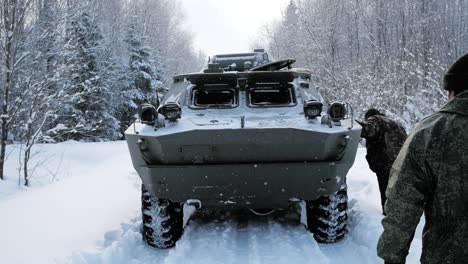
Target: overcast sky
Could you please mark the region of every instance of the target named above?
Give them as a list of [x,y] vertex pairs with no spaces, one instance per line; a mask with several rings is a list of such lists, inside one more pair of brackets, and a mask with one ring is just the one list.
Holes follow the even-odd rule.
[[250,44],[261,27],[267,23],[279,18],[286,7],[289,0],[181,0],[186,16],[186,26],[195,36],[195,44],[197,49],[200,49],[208,55],[212,55],[221,53],[244,52],[248,52]]

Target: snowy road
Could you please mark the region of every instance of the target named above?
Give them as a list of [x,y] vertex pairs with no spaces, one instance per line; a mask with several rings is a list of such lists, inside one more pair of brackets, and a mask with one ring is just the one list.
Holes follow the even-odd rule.
[[[14,177],[17,165],[10,161],[8,169],[9,181],[0,183],[0,262],[8,264],[25,263],[59,263],[82,264],[107,263],[204,263],[332,263],[382,263],[376,255],[375,248],[381,229],[380,200],[375,176],[369,171],[364,156],[366,151],[360,148],[357,160],[348,177],[350,205],[350,231],[345,241],[332,245],[319,245],[300,223],[297,214],[281,212],[269,217],[260,217],[237,212],[205,216],[196,214],[187,227],[184,235],[175,248],[168,250],[156,250],[145,245],[139,232],[141,225],[139,207],[139,179],[133,171],[124,141],[114,143],[82,144],[78,143],[40,146],[42,157],[48,153],[63,153],[59,155],[50,155],[46,167],[61,165],[61,174],[57,175],[60,181],[48,184],[47,169],[38,169],[33,188],[25,189],[16,187]],[[418,263],[421,246],[421,232],[419,229],[407,263]]]

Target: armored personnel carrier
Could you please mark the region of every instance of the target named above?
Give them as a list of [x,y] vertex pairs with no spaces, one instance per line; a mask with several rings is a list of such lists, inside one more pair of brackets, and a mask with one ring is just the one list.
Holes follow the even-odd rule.
[[314,84],[311,71],[291,68],[295,60],[291,59],[270,62],[263,51],[250,54],[217,55],[211,59],[207,68],[203,72],[179,75],[174,77],[172,86],[158,107],[147,104],[141,106],[140,117],[125,133],[133,164],[143,182],[142,195],[143,236],[149,245],[159,248],[173,247],[183,232],[183,205],[187,204],[202,208],[247,208],[259,213],[266,210],[285,209],[296,203],[305,202],[307,226],[319,243],[332,243],[340,240],[346,235],[347,213],[347,199],[346,176],[354,161],[362,128],[353,122],[351,106],[342,102],[327,103]]

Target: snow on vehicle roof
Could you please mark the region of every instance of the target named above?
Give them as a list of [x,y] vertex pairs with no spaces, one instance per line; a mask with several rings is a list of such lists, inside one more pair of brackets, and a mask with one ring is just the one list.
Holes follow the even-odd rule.
[[[243,115],[245,123],[243,129],[268,129],[283,128],[304,130],[328,133],[341,133],[349,130],[351,124],[350,120],[343,120],[341,126],[333,126],[323,125],[320,120],[305,120],[302,111],[302,106],[294,106],[294,111],[278,108],[264,109],[266,108],[256,109],[252,109],[247,112],[240,106],[235,109],[214,109],[204,110],[202,116],[195,110],[190,110],[184,107],[182,113],[182,118],[175,122],[170,122],[166,121],[166,127],[159,129],[155,129],[154,127],[138,123],[128,129],[125,133],[132,134],[138,134],[150,136],[160,136],[196,130],[212,130],[235,129],[241,129],[241,118]],[[356,125],[353,129],[360,129]]]

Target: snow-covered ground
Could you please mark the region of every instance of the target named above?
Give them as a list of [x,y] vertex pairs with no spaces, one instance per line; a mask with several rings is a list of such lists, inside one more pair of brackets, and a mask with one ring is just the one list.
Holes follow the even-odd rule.
[[[7,164],[7,180],[0,183],[0,263],[10,264],[23,263],[67,263],[71,264],[120,263],[204,263],[312,263],[316,264],[353,263],[365,264],[384,263],[376,256],[376,245],[382,229],[380,224],[381,218],[380,201],[376,177],[369,171],[365,158],[365,149],[359,149],[357,160],[348,177],[350,213],[349,234],[344,241],[331,245],[321,245],[316,243],[310,233],[299,223],[298,216],[292,213],[278,213],[267,218],[236,212],[204,216],[196,214],[189,223],[183,236],[175,248],[167,250],[157,250],[144,245],[140,232],[140,180],[133,170],[125,142],[110,143],[66,143],[54,145],[40,145],[35,159],[37,164],[30,188],[18,187],[17,154],[19,148],[13,149]],[[407,263],[418,263],[421,250],[421,228],[420,224]]]

